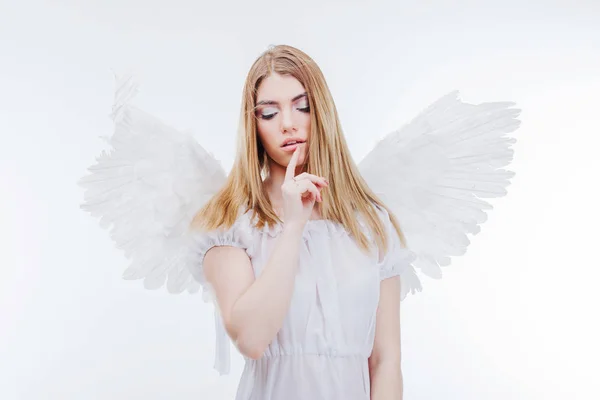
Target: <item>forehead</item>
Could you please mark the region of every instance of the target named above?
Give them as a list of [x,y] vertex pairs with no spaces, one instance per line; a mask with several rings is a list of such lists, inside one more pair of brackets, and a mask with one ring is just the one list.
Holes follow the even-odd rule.
[[305,91],[304,87],[296,78],[287,75],[271,74],[262,81],[257,91],[257,102],[268,100],[279,102],[284,102],[291,101],[293,97],[297,96]]

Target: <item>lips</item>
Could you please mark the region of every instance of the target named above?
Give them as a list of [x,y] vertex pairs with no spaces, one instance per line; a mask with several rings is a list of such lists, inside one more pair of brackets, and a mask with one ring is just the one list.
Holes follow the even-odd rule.
[[280,147],[283,152],[294,152],[296,149],[304,144],[304,142],[298,142],[294,144],[292,143],[288,145]]
[[297,139],[287,139],[282,145],[281,147],[287,147],[292,146],[296,144],[300,144],[305,142],[305,140]]

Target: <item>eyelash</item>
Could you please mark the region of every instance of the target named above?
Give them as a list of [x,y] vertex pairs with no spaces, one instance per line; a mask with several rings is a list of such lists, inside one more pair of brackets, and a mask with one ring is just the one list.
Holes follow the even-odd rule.
[[[269,120],[273,118],[277,113],[272,113],[274,114],[262,115],[261,113],[260,118],[264,120]],[[303,112],[309,112],[310,110],[310,108],[308,106],[303,108],[299,108],[297,109]]]

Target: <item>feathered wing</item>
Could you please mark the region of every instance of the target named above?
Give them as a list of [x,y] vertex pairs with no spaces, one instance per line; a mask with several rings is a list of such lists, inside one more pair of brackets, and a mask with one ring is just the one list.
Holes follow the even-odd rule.
[[85,200],[81,208],[100,218],[101,227],[110,229],[110,234],[117,247],[124,250],[126,257],[132,261],[122,277],[126,279],[143,279],[145,288],[156,289],[165,285],[170,293],[197,292],[201,285],[191,277],[187,263],[192,261],[187,234],[189,225],[194,215],[200,208],[225,182],[226,174],[218,161],[195,141],[189,133],[184,133],[164,124],[155,117],[129,104],[138,89],[131,76],[118,77],[112,116],[115,126],[114,134],[106,140],[110,146],[109,151],[103,151],[92,166],[88,168],[89,173],[77,183],[85,189]]
[[440,267],[450,265],[450,256],[464,255],[470,242],[467,234],[478,234],[479,225],[487,220],[486,210],[493,208],[484,198],[503,197],[514,173],[502,168],[511,162],[513,155],[511,146],[516,141],[505,134],[515,131],[521,123],[517,118],[520,112],[512,102],[493,102],[474,105],[462,102],[458,97],[458,92],[454,91],[436,101],[404,127],[385,136],[358,165],[361,173],[371,188],[396,215],[407,240],[408,249],[416,256],[411,268],[402,276],[402,298],[411,293],[422,290],[417,270],[430,277],[438,279],[443,275]]

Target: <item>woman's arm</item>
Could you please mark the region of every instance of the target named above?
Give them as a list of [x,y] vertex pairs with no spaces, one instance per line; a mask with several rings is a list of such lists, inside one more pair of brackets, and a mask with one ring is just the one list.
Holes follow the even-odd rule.
[[290,305],[298,263],[299,249],[302,237],[303,224],[286,224],[275,245],[272,253],[261,274],[255,279],[250,259],[244,250],[232,246],[213,247],[206,253],[203,263],[206,279],[213,286],[217,303],[223,319],[225,328],[241,353],[253,359],[260,358],[281,327]]
[[380,284],[380,298],[376,316],[376,330],[373,350],[369,360],[369,366],[371,386],[371,400],[403,400],[403,381],[401,369],[401,341],[400,318],[400,276],[395,276],[390,278],[382,280]]

